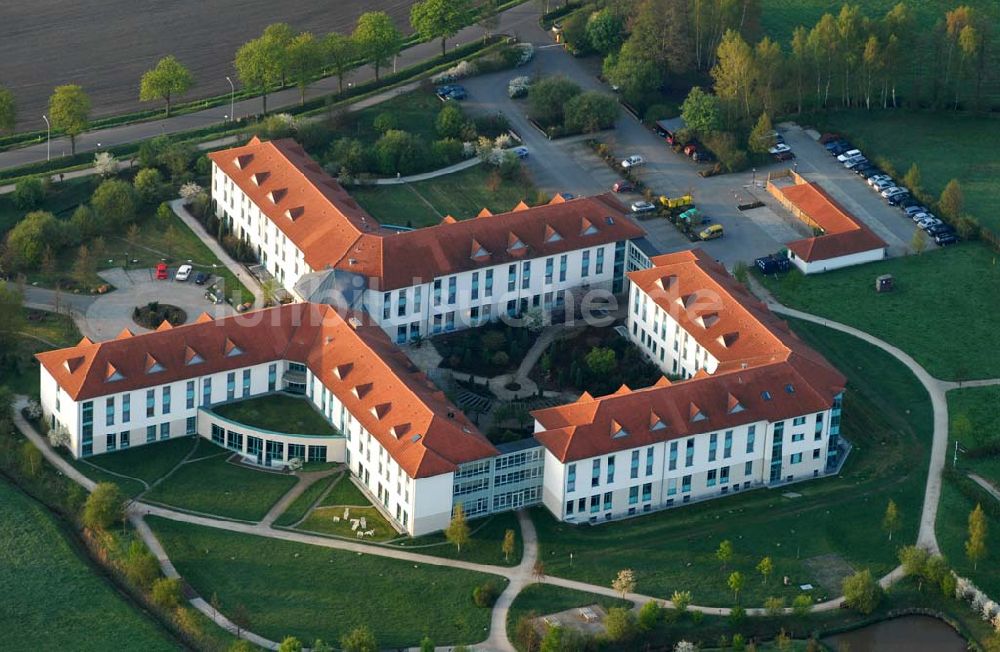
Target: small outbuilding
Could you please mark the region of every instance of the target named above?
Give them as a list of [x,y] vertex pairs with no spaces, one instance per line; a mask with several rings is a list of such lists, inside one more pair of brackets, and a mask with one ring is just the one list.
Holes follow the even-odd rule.
[[884,274],[886,275],[881,275],[876,278],[875,285],[876,292],[881,293],[890,291],[894,289],[894,277],[890,274]]

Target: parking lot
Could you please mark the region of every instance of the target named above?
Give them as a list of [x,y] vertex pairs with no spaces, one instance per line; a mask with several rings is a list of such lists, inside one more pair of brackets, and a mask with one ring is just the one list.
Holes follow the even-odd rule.
[[[704,178],[697,174],[703,166],[674,151],[659,137],[623,110],[614,130],[595,135],[610,146],[619,160],[631,155],[641,155],[645,162],[634,174],[655,191],[672,197],[691,193],[699,210],[726,230],[723,238],[697,244],[731,268],[739,261],[750,263],[757,257],[778,251],[788,242],[813,235],[811,229],[786,212],[763,188],[768,173],[795,165],[799,173],[821,184],[832,196],[888,243],[890,256],[905,254],[916,226],[897,209],[890,206],[858,176],[846,169],[817,142],[818,134],[809,133],[794,124],[782,124],[778,128],[797,156],[795,162],[770,163],[747,172]],[[611,91],[597,79],[598,61],[573,58],[538,28],[520,36],[536,45],[536,57],[527,67],[464,80],[470,96],[463,104],[468,111],[480,113],[503,113],[530,152],[526,164],[536,184],[548,193],[563,192],[585,195],[607,192],[622,176],[618,169],[612,169],[586,145],[587,136],[579,136],[550,141],[527,121],[528,100],[511,100],[507,95],[507,81],[516,75],[563,74],[587,90]],[[663,217],[639,220],[654,245],[665,253],[690,248],[695,245]],[[619,197],[627,205],[643,198],[636,193],[622,193]],[[736,205],[759,201],[765,206],[741,212]]]

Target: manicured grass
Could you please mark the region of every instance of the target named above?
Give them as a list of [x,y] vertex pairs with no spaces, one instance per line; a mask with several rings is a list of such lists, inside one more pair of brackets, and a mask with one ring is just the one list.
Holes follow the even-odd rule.
[[920,167],[923,189],[936,199],[951,179],[957,178],[961,184],[965,200],[965,210],[994,232],[1000,232],[1000,215],[996,210],[996,197],[1000,195],[1000,157],[996,156],[993,140],[984,135],[1000,131],[1000,120],[986,116],[923,112],[868,112],[858,111],[832,113],[819,118],[828,130],[845,134],[870,157],[881,156],[888,160],[900,175],[904,174],[914,162]]
[[130,498],[135,498],[147,488],[141,482],[132,479],[124,478],[107,473],[98,468],[91,465],[85,460],[72,458],[65,449],[60,449],[60,453],[67,462],[87,477],[96,482],[106,482],[118,485],[124,495]]
[[[949,391],[947,395],[948,401],[952,440],[959,439],[959,443],[968,450],[1000,441],[1000,386],[966,388]],[[959,461],[962,468],[979,474],[1000,488],[1000,456],[995,455],[974,457],[961,454]],[[972,427],[971,435],[961,436],[955,432],[956,420],[961,416],[967,418]]]
[[205,459],[186,463],[176,470],[171,476],[151,490],[144,498],[179,508],[241,520],[258,521],[266,515],[271,506],[297,482],[294,476],[255,470],[226,462],[230,452],[214,446],[205,446],[204,454],[208,456],[213,451],[221,454]]
[[337,482],[331,491],[321,502],[321,506],[366,506],[370,505],[370,501],[351,480],[349,474],[345,473]]
[[481,165],[466,170],[424,181],[408,184],[384,186],[360,186],[348,188],[351,194],[365,210],[382,223],[419,228],[439,224],[444,216],[449,215],[460,220],[473,218],[485,207],[494,213],[508,212],[522,200],[529,204],[534,203],[538,192],[527,178],[521,181],[502,181],[494,192],[487,185],[491,169]]
[[60,527],[44,509],[5,482],[0,482],[0,590],[6,597],[0,613],[0,629],[3,633],[3,648],[9,650],[72,650],[100,652],[107,650],[177,650],[179,646],[150,620],[124,600],[119,593],[84,561],[65,539]]
[[323,416],[310,405],[304,397],[295,397],[280,393],[248,399],[213,407],[213,411],[220,416],[252,427],[282,433],[303,434],[333,436],[339,433]]
[[[958,574],[970,579],[991,597],[1000,594],[1000,552],[996,546],[997,537],[1000,532],[1000,519],[991,517],[989,511],[985,510],[988,530],[987,539],[987,556],[979,562],[975,570],[965,554],[964,544],[968,536],[968,516],[977,505],[959,491],[952,483],[945,481],[942,485],[942,489],[935,528],[941,551]],[[984,501],[991,498],[983,492]]]
[[[546,573],[608,586],[621,568],[634,568],[639,592],[666,598],[677,589],[691,590],[697,604],[729,606],[734,600],[725,583],[731,570],[740,570],[748,580],[740,601],[746,606],[758,606],[769,595],[795,597],[799,584],[812,583],[816,598],[837,596],[845,563],[856,569],[869,568],[879,576],[896,566],[896,546],[915,540],[929,455],[932,415],[927,394],[913,375],[889,355],[850,336],[815,325],[795,322],[792,327],[848,377],[841,433],[856,446],[840,476],[801,483],[788,488],[764,489],[596,527],[558,523],[542,508],[534,513]],[[890,497],[898,504],[904,524],[888,544],[880,522]],[[714,554],[721,540],[732,540],[736,558],[724,572]],[[772,556],[775,571],[766,587],[755,567],[763,556]],[[796,498],[783,497],[788,490],[802,495]],[[788,575],[790,587],[781,586],[781,578]]]
[[[471,538],[468,544],[464,545],[460,554],[454,545],[448,542],[443,533],[439,532],[419,537],[396,541],[393,545],[418,553],[478,563],[505,566],[513,566],[520,563],[523,547],[519,525],[515,512],[503,512],[480,519],[470,520]],[[506,561],[502,551],[502,544],[505,533],[509,528],[515,531],[515,550]]]
[[[207,451],[210,447],[206,441],[193,437],[183,437],[163,442],[159,442],[88,458],[87,461],[106,470],[140,479],[151,484],[165,475],[197,446]],[[197,450],[191,457],[199,457]]]
[[416,645],[425,633],[438,645],[471,644],[484,639],[489,625],[490,610],[475,607],[471,598],[473,587],[491,579],[501,587],[506,584],[502,578],[444,567],[429,566],[234,533],[155,518],[148,520],[182,576],[202,595],[217,594],[224,614],[231,615],[237,606],[243,604],[250,616],[250,629],[275,641],[291,634],[306,642],[321,638],[335,644],[343,634],[360,625],[370,626],[382,649]]
[[323,494],[332,483],[337,481],[338,476],[334,475],[315,482],[301,494],[275,522],[275,525],[282,526],[290,526],[302,519],[319,498]]
[[514,599],[508,612],[507,627],[508,637],[514,640],[514,632],[518,621],[522,616],[532,613],[543,616],[575,608],[598,604],[606,610],[615,607],[632,608],[632,602],[597,594],[579,591],[551,585],[537,583],[526,586]]
[[349,114],[347,123],[342,130],[343,134],[360,140],[367,145],[373,145],[381,135],[373,126],[375,119],[384,113],[391,114],[396,120],[395,129],[405,131],[421,137],[428,143],[438,139],[435,123],[437,117],[444,105],[434,94],[431,89],[421,89],[399,95],[389,100]]
[[[313,510],[306,519],[299,524],[296,529],[303,531],[327,534],[352,539],[357,538],[357,531],[373,531],[373,535],[369,537],[364,537],[362,541],[387,541],[399,537],[398,533],[378,511],[375,507],[349,507],[349,520],[342,519],[346,507],[340,506],[322,506]],[[365,528],[352,529],[352,519],[366,518]]]
[[[984,245],[969,243],[915,256],[893,259],[806,277],[795,271],[775,279],[765,277],[764,284],[785,305],[849,324],[896,345],[912,356],[935,377],[950,380],[1000,377],[1000,348],[986,344],[996,340],[995,322],[1000,321],[1000,304],[995,299],[1000,293],[1000,268],[997,264],[997,256]],[[879,294],[874,291],[874,278],[887,273],[895,276],[896,288],[891,292]]]
[[34,396],[38,394],[40,381],[39,364],[33,357],[35,353],[49,350],[55,347],[65,347],[77,344],[82,337],[73,320],[68,315],[22,308],[25,318],[22,334],[18,339],[16,348],[6,352],[8,357],[7,364],[0,368],[0,387],[6,387],[15,393]]

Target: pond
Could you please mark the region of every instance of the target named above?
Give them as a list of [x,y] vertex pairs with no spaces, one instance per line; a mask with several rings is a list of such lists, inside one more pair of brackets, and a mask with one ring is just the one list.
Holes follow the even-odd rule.
[[821,641],[833,650],[848,649],[852,652],[963,652],[966,648],[966,641],[946,623],[936,618],[920,615],[911,615],[883,621],[864,627],[825,638]]

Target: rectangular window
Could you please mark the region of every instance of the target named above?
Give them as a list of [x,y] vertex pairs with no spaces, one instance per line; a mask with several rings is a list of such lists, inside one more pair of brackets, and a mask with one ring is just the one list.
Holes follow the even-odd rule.
[[813,450],[813,459],[819,459],[820,455],[821,449],[818,448]]
[[523,261],[522,264],[522,270],[521,289],[528,289],[530,286],[530,261]]
[[[422,298],[422,286],[416,286],[414,290],[414,312],[419,314],[421,310]],[[324,449],[325,452],[325,446]]]
[[615,468],[615,456],[608,456],[607,465],[607,478],[606,482],[610,484],[614,482]]
[[651,446],[646,449],[646,468],[645,475],[648,477],[653,474],[654,454],[654,447]]
[[792,442],[799,442],[804,440],[804,433],[793,433],[791,438]]
[[193,435],[197,433],[197,419],[194,415],[186,418],[186,435]]
[[677,492],[677,478],[669,478],[667,486],[667,496],[674,496]]
[[628,504],[633,505],[638,503],[639,490],[639,486],[630,487],[629,492]]
[[597,513],[600,508],[600,496],[601,495],[597,494],[590,497],[590,513]]
[[491,269],[486,270],[484,293],[484,297],[491,297],[493,290],[493,285],[494,271]]
[[251,369],[244,369],[242,375],[242,396],[246,397],[250,396],[251,392]]
[[477,300],[479,296],[479,272],[474,272],[472,276],[471,287],[471,300]]
[[744,475],[748,476],[752,475],[753,471],[753,462],[748,460],[745,464]]
[[545,271],[544,282],[547,284],[551,284],[553,280],[554,270],[554,258],[550,257],[545,260]]
[[677,469],[678,449],[678,443],[675,441],[670,443],[669,460],[669,470],[673,471]]
[[165,440],[170,438],[170,422],[164,422],[160,424],[160,439]]
[[748,427],[746,451],[747,454],[751,454],[754,452],[755,440],[755,424]]
[[156,425],[149,425],[146,429],[146,442],[148,443],[156,441]]
[[401,317],[405,316],[407,311],[406,302],[407,291],[404,289],[399,291],[399,294],[397,300],[397,316]]
[[606,511],[612,509],[612,502],[613,496],[612,492],[604,492],[603,509]]
[[726,466],[721,468],[720,473],[720,484],[728,484],[730,475],[730,466]]
[[566,516],[573,515],[574,511],[574,500],[570,500],[566,502]]
[[448,305],[454,305],[456,301],[457,287],[457,277],[453,276],[448,278]]
[[630,479],[634,479],[638,478],[639,472],[639,456],[640,454],[638,450],[633,450],[631,456]]
[[121,432],[119,436],[119,449],[125,449],[129,448],[130,444],[130,431],[125,431]]
[[682,479],[682,493],[687,493],[691,491],[691,481],[692,475],[685,475]]
[[517,268],[516,264],[510,264],[508,267],[508,283],[507,288],[508,292],[514,292],[516,288],[516,284]]
[[235,372],[229,372],[227,375],[227,400],[233,400],[235,397]]
[[202,405],[207,406],[211,405],[211,399],[212,379],[209,377],[203,380],[202,399]]
[[[271,363],[268,368],[268,391],[272,392],[276,390],[276,366],[278,365]],[[193,389],[192,394],[193,396]]]
[[651,495],[652,483],[644,483],[642,489],[642,501],[647,502],[651,500]]
[[127,393],[122,396],[122,423],[130,423],[130,394]]
[[592,487],[596,487],[599,486],[600,475],[601,467],[601,463],[600,459],[593,460],[592,473]]
[[391,292],[384,292],[383,295],[383,305],[382,316],[383,320],[388,320],[390,316],[391,306]]
[[566,282],[568,255],[564,254],[560,256],[559,282]]
[[162,414],[166,415],[171,413],[171,388],[169,385],[163,387],[162,392]]
[[716,459],[717,449],[717,433],[711,433],[709,443],[708,461],[713,463]]
[[729,459],[732,455],[733,430],[729,430],[725,432],[724,439],[724,459]]
[[187,410],[193,409],[195,405],[195,381],[189,381],[186,383],[185,394],[185,405]]
[[685,466],[689,467],[693,465],[694,457],[694,439],[687,439],[686,448],[686,455]]
[[153,417],[155,414],[155,389],[150,389],[146,391],[146,417]]
[[106,433],[106,451],[108,452],[115,451],[117,446],[117,437],[116,433]]
[[576,464],[569,464],[567,471],[567,493],[575,492],[576,472]]
[[795,417],[793,420],[793,426],[797,426],[804,425],[806,422],[806,417],[804,416],[798,416],[800,417]]
[[802,460],[802,453],[795,453],[791,455],[790,462],[792,464],[797,464],[801,462]]
[[604,261],[604,248],[602,247],[597,249],[596,258],[595,274],[599,275],[603,273]]
[[[115,419],[115,400],[113,396],[106,398],[106,426],[113,426]],[[111,450],[115,450],[112,447]]]
[[717,470],[713,469],[708,471],[706,484],[708,487],[712,487],[716,485]]
[[590,250],[586,250],[582,252],[581,265],[581,277],[585,278],[589,276],[590,268]]

